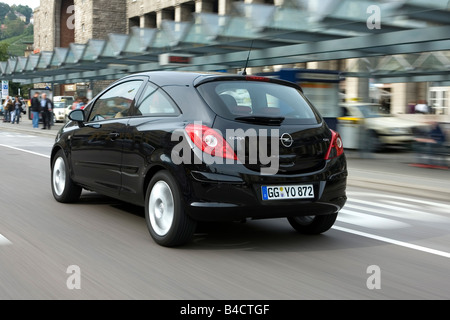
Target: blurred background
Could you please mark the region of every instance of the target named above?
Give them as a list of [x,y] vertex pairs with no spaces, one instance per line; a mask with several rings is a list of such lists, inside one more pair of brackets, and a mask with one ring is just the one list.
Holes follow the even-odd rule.
[[[29,20],[33,27],[33,42],[29,41],[23,56],[9,55],[0,64],[1,78],[10,83],[10,94],[20,94],[27,100],[30,89],[45,89],[52,96],[89,100],[113,81],[127,74],[151,70],[200,70],[238,73],[246,67],[247,73],[281,78],[300,84],[306,95],[319,110],[331,128],[340,132],[348,149],[376,152],[394,148],[413,150],[431,150],[448,157],[450,89],[450,5],[448,0],[379,0],[375,1],[355,0],[181,0],[177,1],[117,0],[82,1],[78,0],[41,0]],[[429,135],[436,122],[439,126],[433,137]]]
[[[2,97],[20,95],[27,101],[33,92],[46,93],[55,103],[55,124],[51,130],[32,130],[29,110],[19,125],[0,122],[1,193],[3,197],[0,227],[0,299],[216,299],[448,299],[450,295],[448,268],[450,234],[449,174],[450,92],[450,0],[244,0],[34,0],[32,9],[0,5],[0,74]],[[299,236],[285,220],[252,221],[202,227],[190,245],[170,251],[153,243],[145,226],[143,209],[86,191],[80,203],[65,206],[54,201],[49,186],[50,167],[48,161],[58,130],[62,127],[70,110],[81,107],[110,83],[128,74],[153,70],[205,71],[239,73],[245,69],[247,74],[275,77],[298,83],[331,128],[342,134],[348,162],[348,200],[332,230],[321,237]],[[373,276],[366,271],[374,264],[382,269],[382,290],[371,290],[365,282]],[[81,290],[71,290],[67,285],[73,265],[81,269]]]

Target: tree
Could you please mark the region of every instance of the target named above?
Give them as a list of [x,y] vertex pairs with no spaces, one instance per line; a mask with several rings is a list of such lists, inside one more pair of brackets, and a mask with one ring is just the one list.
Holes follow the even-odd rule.
[[24,35],[29,36],[33,35],[34,33],[34,28],[33,24],[29,24],[26,28],[24,34]]
[[7,61],[9,58],[8,50],[9,46],[9,44],[4,42],[1,42],[0,45],[0,61]]
[[17,18],[16,14],[12,11],[11,11],[7,14],[6,19],[7,23],[8,21],[12,21],[17,20]]
[[2,24],[5,20],[6,15],[10,12],[11,9],[9,5],[5,3],[0,2],[0,21]]
[[21,20],[18,19],[14,20],[7,20],[6,23],[6,29],[4,33],[4,38],[8,38],[16,36],[21,35],[24,33],[26,24]]
[[10,8],[13,10],[22,14],[26,17],[26,23],[29,23],[30,19],[32,15],[33,11],[29,6],[19,5],[14,5]]

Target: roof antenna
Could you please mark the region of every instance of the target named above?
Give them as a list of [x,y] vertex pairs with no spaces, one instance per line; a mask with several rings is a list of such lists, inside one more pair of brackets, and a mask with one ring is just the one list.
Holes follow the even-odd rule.
[[248,54],[248,55],[244,69],[238,74],[243,75],[245,75],[243,76],[247,75],[246,69],[247,69],[248,64],[250,56],[250,54],[252,50],[253,46],[253,43],[254,39],[253,41],[252,39],[250,48]]

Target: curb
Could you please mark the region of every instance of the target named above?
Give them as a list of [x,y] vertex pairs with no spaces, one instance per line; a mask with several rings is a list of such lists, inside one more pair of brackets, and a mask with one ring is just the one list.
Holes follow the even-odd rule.
[[22,126],[24,125],[10,124],[5,124],[1,123],[0,126],[0,131],[20,132],[23,133],[43,136],[43,135],[51,137],[56,137],[57,134],[61,127],[60,125],[56,125],[52,127],[55,129],[47,130],[42,130],[41,127],[38,129],[33,129],[31,124],[25,123],[25,125],[30,126],[26,128]]
[[373,179],[354,177],[348,177],[347,181],[347,185],[353,187],[360,187],[372,189],[381,191],[390,192],[394,192],[412,196],[424,197],[436,200],[449,201],[450,195],[450,191],[446,189],[440,188],[436,188],[428,186],[426,187],[417,187],[412,184],[402,184],[394,183],[389,181],[377,179]]

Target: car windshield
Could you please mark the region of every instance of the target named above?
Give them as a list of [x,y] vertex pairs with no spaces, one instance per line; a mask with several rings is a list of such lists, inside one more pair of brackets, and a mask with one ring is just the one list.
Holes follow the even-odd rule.
[[384,113],[382,108],[381,105],[359,105],[357,107],[362,114],[364,118],[368,118],[385,117],[390,115],[386,113]]
[[54,104],[54,108],[65,108],[66,106],[65,102],[55,102]]
[[257,81],[213,81],[200,85],[198,88],[199,92],[213,110],[220,116],[230,120],[261,119],[277,119],[286,124],[318,124],[321,120],[320,116],[301,91],[289,86],[286,86],[274,83]]

